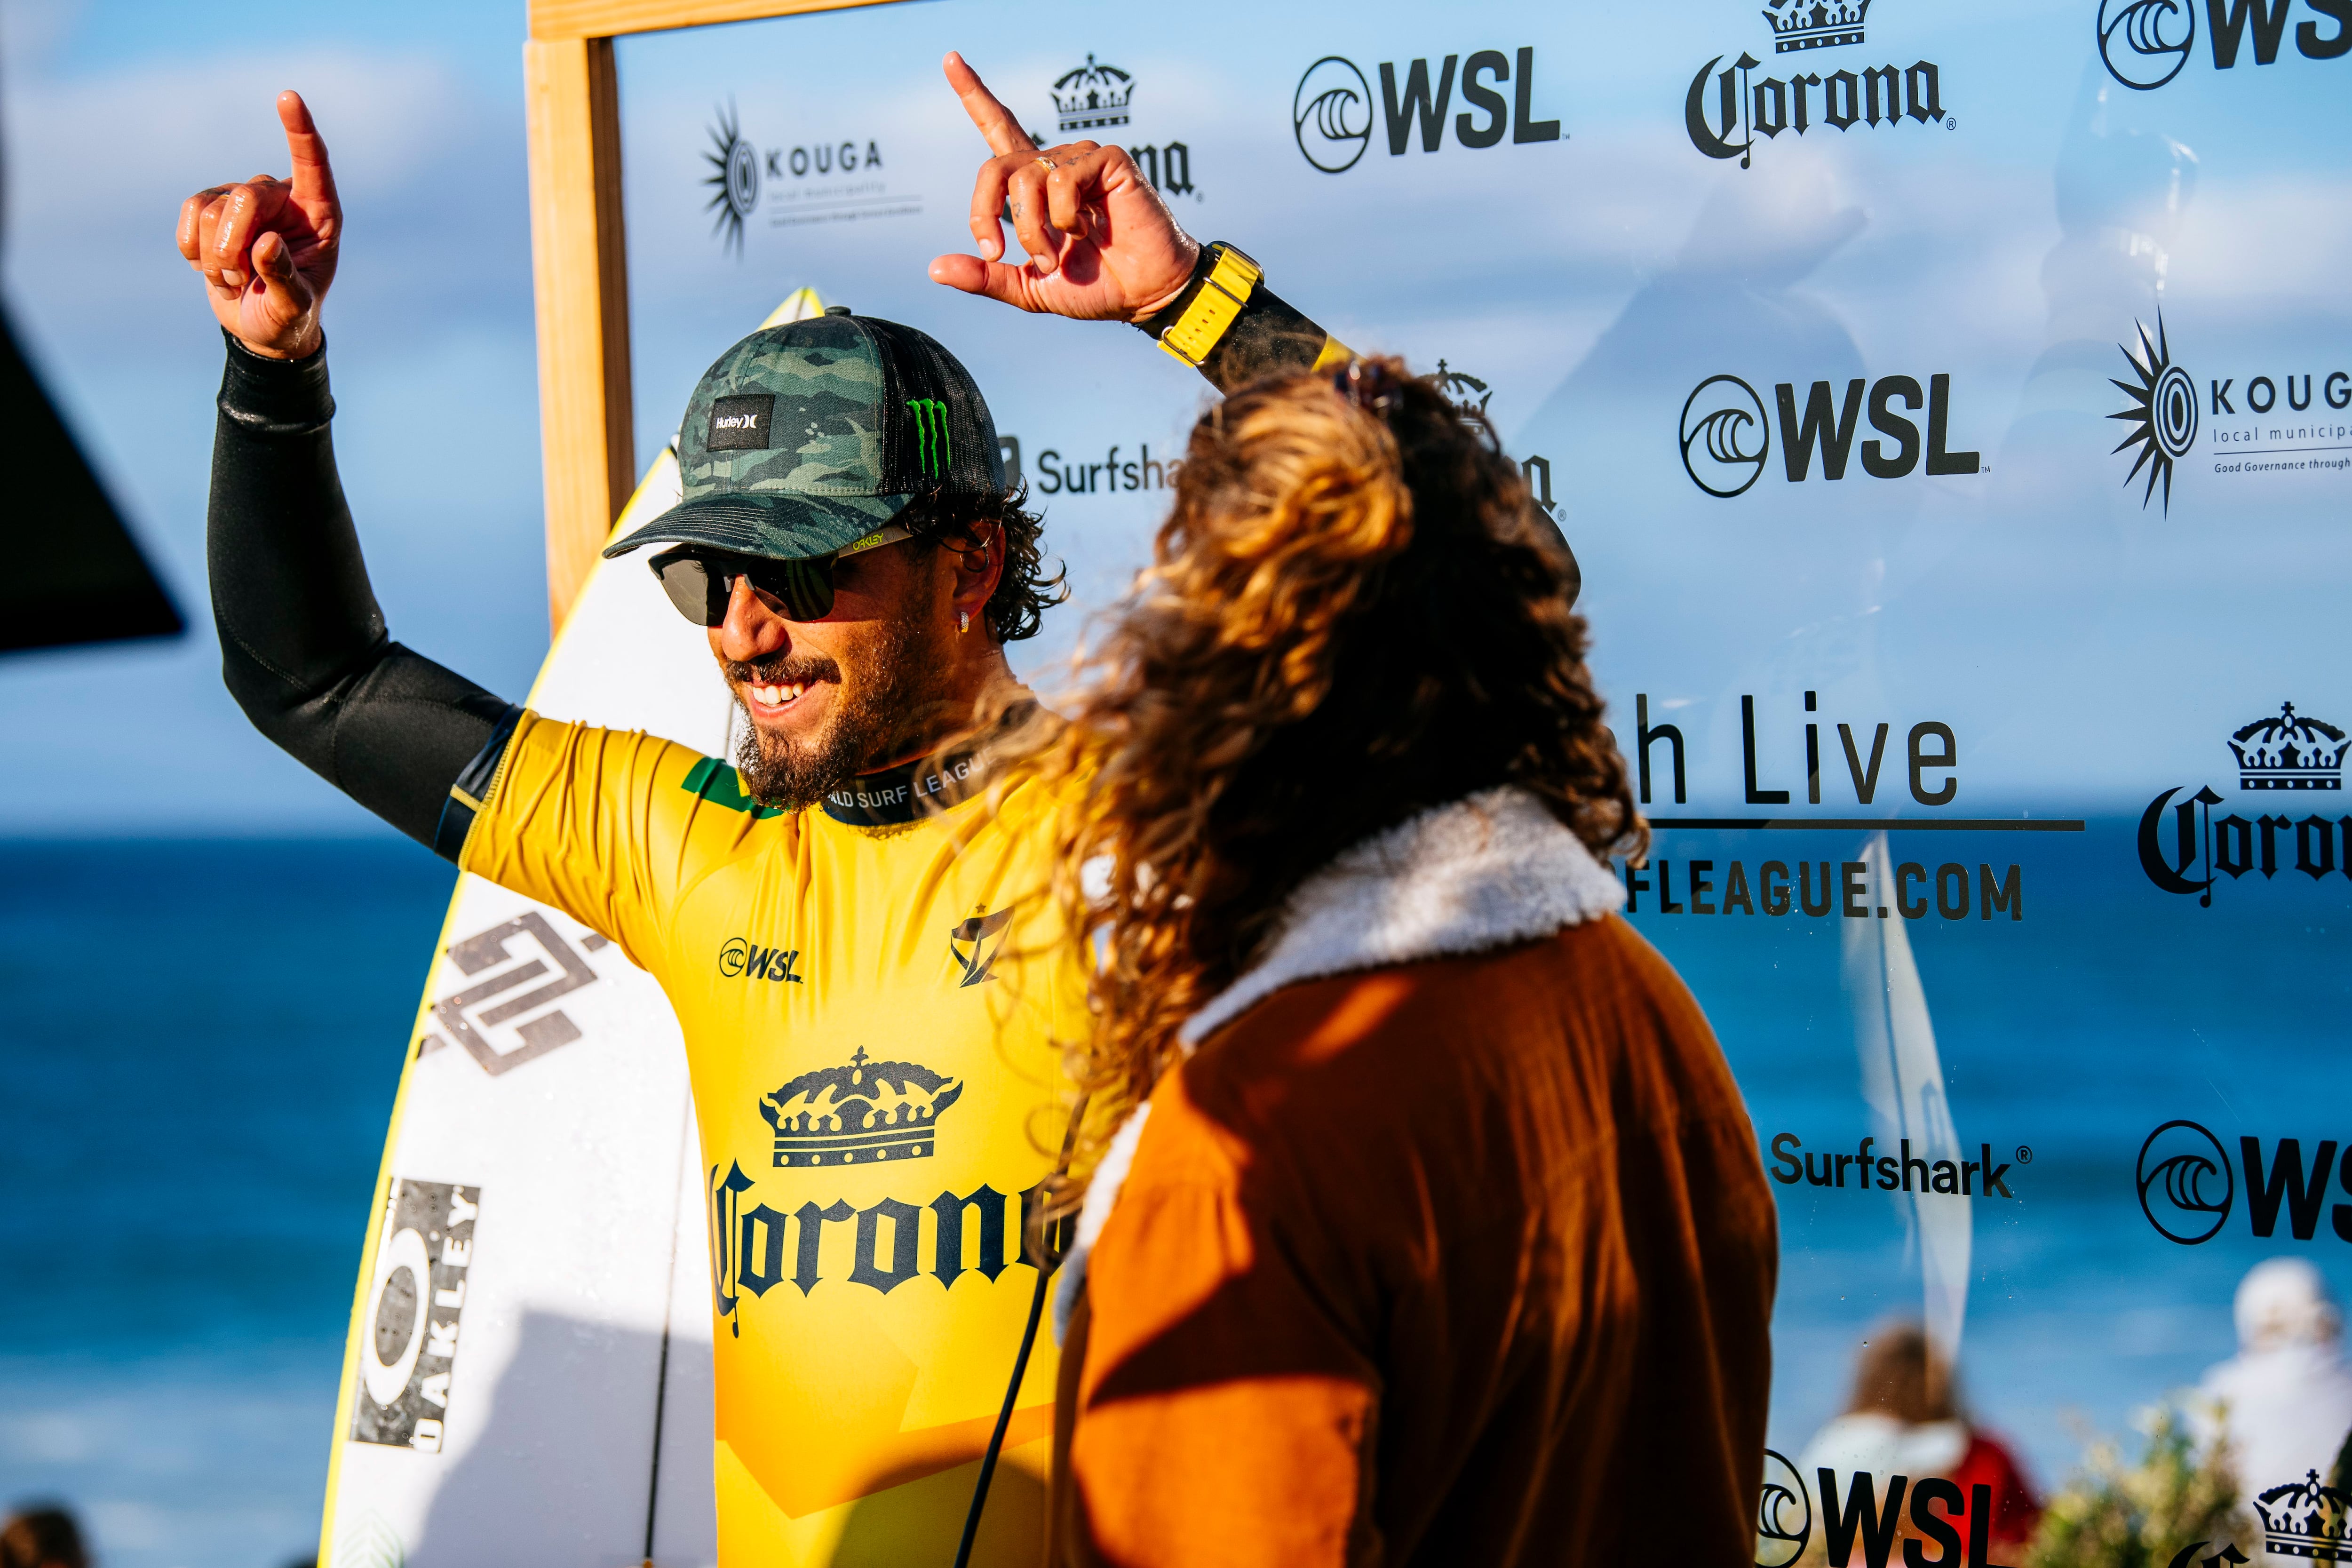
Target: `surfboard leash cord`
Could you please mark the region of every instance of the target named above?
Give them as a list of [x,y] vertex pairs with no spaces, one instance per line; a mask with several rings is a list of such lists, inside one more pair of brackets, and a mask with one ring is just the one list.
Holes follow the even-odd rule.
[[[1053,1278],[1066,1250],[1065,1236],[1076,1216],[1066,1215],[1043,1227],[1039,1241],[1038,1275],[1024,1331],[1000,1412],[983,1457],[954,1562],[954,1568],[968,1568],[984,1507],[1034,1348]],[[1066,1176],[1075,1147],[1076,1136],[1085,1116],[1088,1096],[1081,1095],[1074,1107],[1053,1178]]]

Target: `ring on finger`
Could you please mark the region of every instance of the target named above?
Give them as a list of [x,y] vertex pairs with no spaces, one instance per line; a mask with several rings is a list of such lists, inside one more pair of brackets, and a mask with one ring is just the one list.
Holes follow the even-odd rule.
[[1035,163],[1050,171],[1057,166],[1050,157],[1041,154],[1034,160]]

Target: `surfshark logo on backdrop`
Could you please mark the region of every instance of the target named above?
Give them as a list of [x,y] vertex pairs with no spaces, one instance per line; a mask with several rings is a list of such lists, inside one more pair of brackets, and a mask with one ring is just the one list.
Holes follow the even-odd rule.
[[[1904,374],[1850,380],[1842,390],[1827,380],[1812,382],[1801,401],[1796,382],[1773,386],[1783,476],[1790,484],[1808,481],[1817,472],[1826,481],[1846,479],[1865,406],[1873,436],[1858,443],[1862,470],[1874,479],[1967,476],[1985,471],[1977,450],[1951,450],[1952,375],[1936,372],[1926,382]],[[1767,474],[1773,447],[1774,420],[1756,388],[1740,376],[1723,373],[1704,379],[1687,397],[1679,420],[1678,441],[1686,474],[1702,491],[1719,500],[1742,496]],[[1925,440],[1917,413],[1925,406]]]
[[[455,1043],[485,1071],[496,1077],[583,1037],[581,1027],[564,1012],[547,1004],[597,982],[598,974],[542,914],[533,910],[457,942],[446,951],[449,960],[470,982],[434,1001],[430,1015],[441,1032],[425,1034],[418,1045],[419,1058]],[[609,944],[602,935],[584,932],[578,947],[593,952]]]
[[1781,1131],[1770,1140],[1770,1175],[1782,1184],[1847,1189],[1850,1172],[1853,1191],[1916,1192],[1980,1198],[2015,1198],[2007,1182],[2013,1164],[2031,1164],[2033,1153],[2029,1146],[2018,1145],[2011,1161],[1995,1161],[1990,1143],[1980,1143],[1979,1161],[1915,1158],[1910,1139],[1898,1139],[1896,1147],[1873,1152],[1879,1140],[1866,1135],[1858,1141],[1855,1153],[1806,1152],[1799,1135]]
[[2124,87],[2150,91],[2175,80],[2194,55],[2200,8],[2205,16],[2210,61],[2216,70],[2232,70],[2249,58],[2256,66],[2270,66],[2280,60],[2292,19],[2294,51],[2306,59],[2325,62],[2352,54],[2352,0],[2303,0],[2300,12],[2294,0],[2202,0],[2201,7],[2195,0],[2102,0],[2096,11],[2096,34],[2101,57],[2110,75]]
[[362,1334],[349,1436],[352,1441],[404,1447],[425,1453],[441,1452],[481,1196],[480,1187],[401,1180],[394,1181],[380,1234]]
[[2324,1216],[2337,1239],[2352,1244],[2352,1203],[2327,1203],[2332,1177],[2344,1194],[2352,1197],[2352,1146],[2331,1138],[2307,1144],[2301,1137],[2239,1136],[2234,1153],[2204,1125],[2183,1118],[2160,1124],[2143,1141],[2135,1176],[2141,1209],[2154,1229],[2168,1240],[2182,1246],[2199,1246],[2222,1233],[2235,1207],[2239,1175],[2243,1173],[2247,1226],[2256,1239],[2273,1239],[2283,1220],[2294,1241],[2314,1240]]
[[751,230],[913,216],[921,213],[920,194],[891,187],[877,138],[828,133],[764,146],[754,142],[731,99],[707,128],[709,145],[701,156],[712,171],[700,182],[713,190],[705,206],[713,216],[713,234],[723,247],[741,257]]
[[[2298,817],[2278,808],[2290,803],[2263,799],[2216,818],[2214,809],[2231,804],[2207,784],[2184,795],[2189,786],[2176,785],[2157,795],[2144,810],[2136,841],[2141,867],[2152,883],[2168,893],[2197,896],[2200,907],[2211,907],[2213,889],[2225,875],[2233,884],[2256,870],[2268,881],[2288,868],[2318,881],[2336,873],[2352,879],[2352,816],[2313,810]],[[2260,717],[2232,731],[2228,739],[2241,791],[2267,796],[2280,792],[2341,795],[2344,766],[2352,741],[2343,728],[2303,713],[2287,700],[2276,715]]]
[[1856,62],[1825,72],[1793,68],[1811,62],[1812,52],[1865,44],[1865,20],[1874,0],[1770,0],[1761,13],[1772,31],[1775,56],[1798,53],[1786,76],[1756,77],[1764,63],[1743,49],[1727,64],[1720,52],[1697,69],[1686,90],[1683,113],[1687,135],[1696,149],[1714,160],[1738,160],[1741,168],[1751,168],[1759,138],[1769,144],[1784,133],[1803,137],[1817,130],[1852,131],[1935,125],[1957,131],[1958,120],[1945,110],[1938,66],[1923,58],[1906,68],[1890,63],[1859,69]]
[[[1372,90],[1364,72],[1345,56],[1324,56],[1307,68],[1295,89],[1292,115],[1296,145],[1310,165],[1326,174],[1341,174],[1356,166],[1373,144],[1376,121],[1386,151],[1392,157],[1441,152],[1450,131],[1454,146],[1471,151],[1496,148],[1507,139],[1513,146],[1567,141],[1558,118],[1539,119],[1536,100],[1536,49],[1523,45],[1511,55],[1491,48],[1444,56],[1433,70],[1429,58],[1377,65],[1380,90],[1376,114]],[[1457,89],[1464,110],[1453,114]],[[1507,100],[1498,89],[1507,84],[1512,89]]]

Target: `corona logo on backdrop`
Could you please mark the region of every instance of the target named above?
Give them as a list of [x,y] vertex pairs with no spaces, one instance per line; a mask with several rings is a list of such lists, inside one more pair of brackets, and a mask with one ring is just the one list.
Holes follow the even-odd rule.
[[[2168,893],[2197,896],[2200,906],[2210,908],[2213,889],[2224,875],[2233,883],[2255,870],[2267,881],[2285,868],[2301,872],[2318,882],[2336,873],[2352,878],[2352,816],[2311,810],[2298,817],[2277,808],[2290,803],[2260,800],[2217,818],[2213,810],[2230,804],[2208,784],[2184,795],[2188,786],[2179,784],[2159,794],[2147,805],[2138,826],[2137,850],[2142,868],[2156,887]],[[2352,743],[2344,728],[2299,712],[2286,700],[2276,715],[2265,715],[2234,729],[2228,740],[2242,792],[2341,795],[2343,766]]]
[[[1802,138],[1814,131],[1942,126],[1957,130],[1958,121],[1944,109],[1940,68],[1930,60],[1866,67],[1834,57],[1821,63],[1843,68],[1809,69],[1814,52],[1866,44],[1865,22],[1874,0],[1770,0],[1760,14],[1770,28],[1777,75],[1759,76],[1765,64],[1743,49],[1733,58],[1718,52],[1691,79],[1685,99],[1685,124],[1694,148],[1709,157],[1751,167],[1759,139],[1769,144],[1785,133]],[[1782,65],[1780,56],[1797,56]]]
[[[1112,139],[1109,133],[1129,125],[1137,83],[1131,72],[1101,61],[1089,52],[1084,63],[1065,72],[1052,82],[1047,91],[1055,109],[1057,141]],[[1164,196],[1190,195],[1200,199],[1193,182],[1189,144],[1179,139],[1159,143],[1122,142],[1149,183]],[[1051,144],[1033,130],[1031,139],[1042,145]]]
[[1376,111],[1372,88],[1363,70],[1345,56],[1324,56],[1307,68],[1295,89],[1292,111],[1295,142],[1307,163],[1325,174],[1340,174],[1355,167],[1373,144],[1376,121],[1390,156],[1438,153],[1449,143],[1459,149],[1486,150],[1508,142],[1514,146],[1566,141],[1559,118],[1538,119],[1535,47],[1521,45],[1511,55],[1494,48],[1444,55],[1433,68],[1431,58],[1378,64],[1379,95]]
[[2206,0],[2202,7],[2187,0],[2101,0],[2096,10],[2096,37],[2101,57],[2109,74],[2122,85],[2140,91],[2160,89],[2179,77],[2195,53],[2200,9],[2206,14],[2210,58],[2215,70],[2232,70],[2249,59],[2258,68],[2277,64],[2291,36],[2296,55],[2315,62],[2336,61],[2352,53],[2352,5],[2338,0]]
[[[1488,406],[1494,394],[1489,383],[1476,376],[1450,367],[1447,361],[1442,357],[1429,378],[1437,389],[1466,419],[1492,427]],[[1530,454],[1519,462],[1530,496],[1546,514],[1557,521],[1561,514],[1552,490],[1552,466],[1547,457]]]
[[1084,66],[1071,69],[1053,83],[1052,93],[1057,114],[1057,128],[1063,139],[1085,136],[1096,131],[1128,124],[1128,103],[1134,89],[1130,74],[1115,67],[1098,64],[1090,52]]

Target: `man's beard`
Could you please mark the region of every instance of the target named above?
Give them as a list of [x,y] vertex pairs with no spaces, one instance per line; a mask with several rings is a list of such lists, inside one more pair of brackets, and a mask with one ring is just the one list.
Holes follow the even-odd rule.
[[764,732],[748,716],[735,760],[748,793],[762,805],[797,811],[813,805],[860,773],[875,770],[932,744],[953,719],[947,699],[947,658],[930,616],[920,613],[883,626],[853,660],[853,679],[845,679],[839,663],[821,655],[796,655],[752,663],[723,662],[732,692],[742,683],[835,683],[834,711],[818,733],[806,739],[790,739]]

